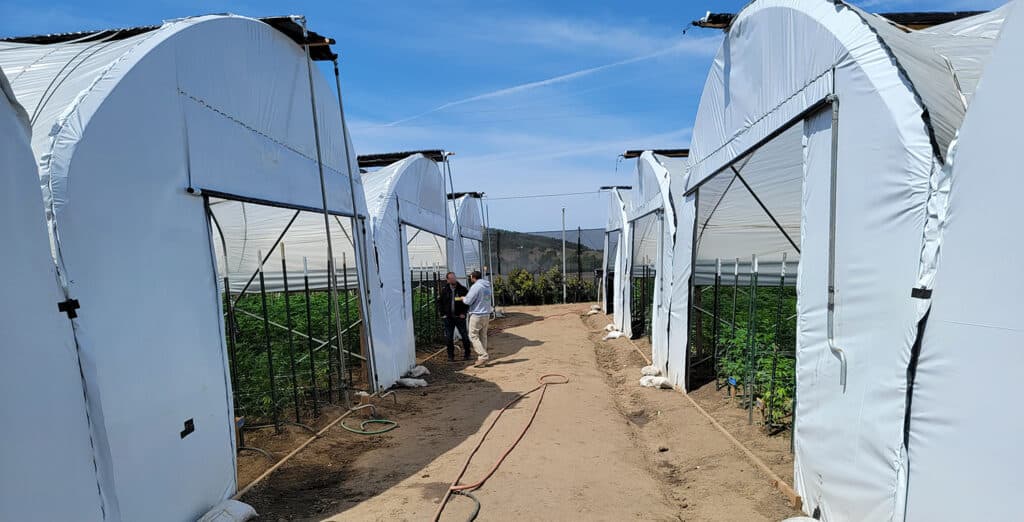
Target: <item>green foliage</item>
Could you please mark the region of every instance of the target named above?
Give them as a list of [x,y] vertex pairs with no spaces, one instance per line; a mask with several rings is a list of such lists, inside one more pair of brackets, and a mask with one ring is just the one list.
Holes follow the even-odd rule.
[[[296,394],[301,416],[308,417],[312,408],[314,381],[320,400],[327,400],[329,385],[331,396],[336,398],[341,378],[349,379],[351,374],[361,372],[359,359],[346,354],[345,364],[347,369],[344,375],[339,374],[341,352],[337,342],[321,346],[323,342],[335,336],[336,326],[333,313],[329,312],[329,297],[327,291],[317,291],[310,294],[310,323],[306,323],[306,298],[303,292],[292,292],[287,296],[288,315],[284,292],[267,294],[267,316],[270,322],[286,327],[290,315],[293,332],[290,337],[287,329],[269,324],[270,351],[267,350],[267,332],[264,328],[262,300],[258,292],[244,295],[235,307],[234,347],[233,354],[229,354],[236,405],[236,414],[247,417],[250,423],[266,422],[273,419],[276,413],[283,419],[294,418]],[[338,293],[340,315],[343,332],[341,338],[344,349],[358,354],[360,350],[359,308],[356,302],[357,294],[353,291]],[[313,355],[310,359],[310,341],[304,336],[308,332],[319,341],[312,342]],[[295,362],[294,381],[292,370],[293,357]],[[270,373],[271,361],[273,365],[273,380]]]
[[425,281],[417,285],[415,283],[412,294],[412,310],[416,348],[420,350],[430,350],[444,343],[443,323],[437,308],[437,300],[439,296],[440,281]]
[[[495,296],[498,303],[505,305],[536,305],[562,303],[562,272],[557,268],[552,268],[542,274],[534,275],[523,269],[515,269],[506,276],[496,276],[493,281]],[[575,277],[570,277],[566,282],[566,291],[568,302],[588,302],[596,299],[596,286],[594,282],[585,279],[581,280]]]
[[[717,348],[718,352],[717,376],[720,382],[732,382],[743,391],[753,383],[753,395],[764,403],[764,423],[770,425],[786,424],[792,413],[795,385],[795,328],[796,295],[794,287],[757,287],[755,312],[753,324],[755,331],[752,344],[749,333],[751,327],[749,285],[737,288],[721,286],[718,310],[719,324]],[[714,339],[714,324],[712,316],[700,312],[700,342],[709,345]],[[698,287],[706,288],[701,294],[701,306],[709,311],[714,311],[713,292],[712,287]],[[735,327],[731,326],[734,294],[735,298]],[[693,332],[696,339],[698,331]],[[781,325],[778,320],[781,314]]]

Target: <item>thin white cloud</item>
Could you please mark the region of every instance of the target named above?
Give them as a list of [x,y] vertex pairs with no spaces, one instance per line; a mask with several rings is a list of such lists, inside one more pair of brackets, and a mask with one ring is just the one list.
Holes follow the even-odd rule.
[[[631,56],[647,54],[675,45],[681,33],[675,26],[668,24],[654,26],[620,21],[610,24],[595,20],[555,18],[548,16],[510,17],[488,23],[492,28],[483,37],[506,43],[510,42],[520,45],[530,45],[577,54],[606,54],[612,56]],[[718,38],[688,38],[686,50],[695,54],[704,55],[713,53],[717,47]]]
[[583,69],[541,80],[529,82],[445,103],[427,111],[405,118],[390,122],[384,125],[390,127],[400,125],[457,106],[479,101],[507,96],[534,89],[572,81],[614,68],[649,60],[684,50],[691,46],[684,40],[664,49],[643,55]]

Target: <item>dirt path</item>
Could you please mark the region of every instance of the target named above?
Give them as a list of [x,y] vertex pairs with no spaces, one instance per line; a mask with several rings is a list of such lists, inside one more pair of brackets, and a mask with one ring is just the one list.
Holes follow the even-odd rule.
[[[516,307],[494,327],[503,331],[491,335],[493,365],[480,369],[431,361],[430,388],[401,392],[399,406],[382,406],[382,414],[399,422],[401,427],[387,434],[368,438],[333,429],[244,499],[254,505],[265,520],[427,520],[490,419],[514,395],[533,388],[542,373],[563,373],[572,379],[568,385],[550,386],[531,430],[497,472],[475,495],[483,505],[479,520],[779,520],[793,514],[761,475],[677,392],[641,389],[637,385],[642,358],[626,344],[599,341],[603,317],[585,322],[578,317],[587,306]],[[538,399],[530,395],[504,415],[471,465],[463,482],[473,482],[482,477],[523,426]],[[452,498],[443,520],[465,520],[473,505],[467,498]]]

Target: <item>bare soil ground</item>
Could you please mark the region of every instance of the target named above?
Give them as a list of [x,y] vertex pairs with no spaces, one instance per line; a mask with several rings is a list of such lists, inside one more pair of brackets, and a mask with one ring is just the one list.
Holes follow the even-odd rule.
[[[603,315],[580,320],[586,305],[509,308],[506,318],[492,323],[490,367],[478,368],[431,359],[428,389],[399,391],[399,405],[383,402],[379,413],[400,423],[399,429],[374,437],[359,436],[335,427],[243,498],[260,512],[262,520],[428,520],[488,422],[504,404],[519,393],[533,388],[542,374],[559,372],[571,378],[570,384],[550,386],[530,431],[491,479],[475,494],[482,504],[479,520],[779,520],[795,514],[768,482],[685,398],[672,391],[639,388],[639,368],[647,363],[626,340],[600,341]],[[523,399],[504,415],[474,459],[463,482],[473,482],[482,477],[527,421],[537,399],[536,393]],[[762,448],[756,428],[748,434],[733,432],[775,467],[780,475],[788,479],[788,439],[768,439]],[[264,434],[246,441],[282,455],[307,437],[303,430],[289,428],[287,435]],[[443,520],[466,520],[473,504],[463,496],[451,499]],[[270,465],[261,455],[244,456],[253,469],[240,468],[240,485]],[[732,405],[721,406],[719,421],[729,425]],[[717,400],[713,394],[701,404],[710,409]],[[739,411],[745,429],[745,412]]]

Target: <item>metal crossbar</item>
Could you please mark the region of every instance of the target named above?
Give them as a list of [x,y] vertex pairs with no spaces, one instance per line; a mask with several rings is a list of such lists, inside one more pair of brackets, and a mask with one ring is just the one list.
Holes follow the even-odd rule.
[[731,168],[735,174],[736,178],[739,179],[744,186],[777,228],[781,232],[797,253],[800,253],[800,249],[785,230],[780,223],[763,202],[757,194],[746,181],[737,169],[734,166],[729,168]]

